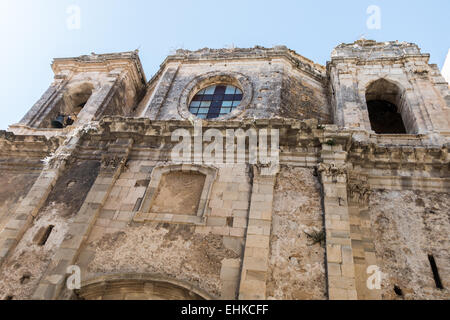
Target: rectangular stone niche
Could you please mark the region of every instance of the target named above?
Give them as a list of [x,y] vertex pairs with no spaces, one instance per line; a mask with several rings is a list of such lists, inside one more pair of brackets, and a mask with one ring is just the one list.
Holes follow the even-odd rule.
[[141,207],[133,220],[138,222],[151,221],[175,223],[197,224],[204,225],[204,215],[208,198],[216,173],[215,169],[207,167],[192,165],[169,165],[155,168],[152,173],[152,177],[143,200]]
[[206,176],[200,173],[194,172],[171,172],[162,176],[160,184],[149,212],[160,213],[170,213],[180,215],[196,215],[198,208]]

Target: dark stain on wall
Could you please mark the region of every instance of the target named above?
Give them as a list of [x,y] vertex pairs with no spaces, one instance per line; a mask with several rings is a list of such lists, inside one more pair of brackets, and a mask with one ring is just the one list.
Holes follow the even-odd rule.
[[0,172],[0,176],[2,177],[2,185],[0,188],[0,231],[3,224],[7,223],[7,219],[12,215],[14,211],[20,203],[22,199],[24,199],[33,185],[39,174],[38,172],[32,173]]
[[62,204],[64,209],[59,214],[64,217],[69,217],[75,215],[81,207],[86,197],[98,174],[100,166],[99,161],[87,160],[89,161],[82,161],[75,163],[65,170],[58,179],[49,196],[43,208],[44,211],[48,207],[54,205],[55,202]]
[[327,101],[325,93],[321,92],[314,88],[309,86],[302,80],[293,76],[285,76],[282,83],[281,98],[280,115],[284,117],[304,120],[309,119],[318,119],[319,123],[323,123],[327,124],[332,122],[330,113],[329,113]]

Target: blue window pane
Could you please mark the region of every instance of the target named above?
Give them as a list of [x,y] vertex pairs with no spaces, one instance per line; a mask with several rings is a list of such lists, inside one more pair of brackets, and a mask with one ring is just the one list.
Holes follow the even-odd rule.
[[209,101],[213,100],[213,96],[215,95],[212,94],[207,94],[199,96],[202,97],[202,101]]
[[226,88],[225,94],[234,94],[236,88],[233,86],[228,85]]
[[217,85],[214,93],[217,94],[224,94],[226,89],[226,86],[220,85],[218,85],[218,87]]
[[210,113],[219,113],[221,108],[219,107],[210,107],[209,112]]
[[216,88],[216,86],[211,86],[205,89],[205,93],[203,94],[214,94],[214,92]]
[[239,105],[242,99],[242,91],[239,89],[231,85],[214,85],[199,91],[193,98],[190,104],[189,111],[193,114],[197,115],[198,118],[205,119],[212,119],[227,114],[232,111],[235,107]]

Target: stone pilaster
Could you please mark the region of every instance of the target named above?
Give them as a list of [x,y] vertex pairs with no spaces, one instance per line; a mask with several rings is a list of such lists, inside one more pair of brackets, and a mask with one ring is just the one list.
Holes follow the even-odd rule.
[[107,109],[114,95],[117,91],[117,86],[121,79],[118,75],[110,75],[105,80],[100,89],[96,92],[94,92],[88,102],[79,114],[77,121],[79,125],[88,123],[92,120],[98,120],[97,118]]
[[347,192],[347,170],[345,162],[346,156],[346,152],[342,151],[342,145],[333,146],[325,143],[322,147],[322,158],[323,162],[319,165],[324,194],[325,223],[326,235],[326,258],[328,289],[329,299],[334,300],[340,300],[357,299],[353,253],[350,231],[350,222]]
[[160,112],[166,98],[173,83],[173,81],[177,73],[178,73],[179,65],[172,65],[167,68],[162,77],[155,90],[154,96],[152,97],[151,102],[147,108],[144,116],[149,118],[153,120],[157,118]]
[[248,222],[245,247],[243,262],[242,266],[239,293],[239,300],[257,300],[266,298],[266,283],[268,267],[270,238],[273,208],[272,208],[274,188],[276,179],[276,174],[270,175],[265,175],[261,174],[261,169],[254,165],[254,171],[253,184]]
[[67,84],[67,80],[63,77],[55,77],[54,81],[46,91],[27,113],[20,121],[19,123],[23,125],[32,126],[39,124],[43,117],[51,111],[48,108],[49,105],[55,104],[63,98],[63,96],[61,92]]
[[0,265],[6,260],[9,255],[14,249],[35,218],[45,201],[52,188],[65,166],[65,162],[61,162],[57,168],[53,167],[43,170],[26,196],[20,204],[13,215],[0,234]]
[[379,289],[369,288],[367,284],[367,280],[371,274],[367,274],[369,266],[378,266],[372,234],[370,218],[368,208],[369,197],[371,192],[367,176],[360,173],[356,174],[349,174],[348,181],[348,196],[350,224],[350,234],[352,246],[356,280],[355,282],[358,300],[377,300],[381,299],[381,293]]
[[132,139],[117,139],[114,143],[110,144],[106,153],[102,155],[102,163],[100,172],[86,198],[74,221],[70,226],[65,238],[55,255],[52,264],[42,278],[31,299],[57,299],[65,286],[67,268],[75,263],[85,240],[87,239],[100,211],[113,187],[115,182],[124,168],[126,162],[133,143]]

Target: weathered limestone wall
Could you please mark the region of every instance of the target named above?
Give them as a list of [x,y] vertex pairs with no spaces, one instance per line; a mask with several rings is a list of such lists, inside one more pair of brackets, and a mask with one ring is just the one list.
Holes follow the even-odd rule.
[[104,116],[113,115],[133,116],[136,108],[141,97],[142,93],[134,87],[130,85],[131,79],[126,79],[129,77],[125,75],[125,79],[121,79],[115,82],[113,87],[111,91],[110,97],[108,97],[103,101],[99,101],[98,104],[104,104],[103,108],[95,110],[96,119],[99,119]]
[[[273,63],[269,60],[263,61],[233,61],[201,62],[194,64],[183,64],[177,65],[171,64],[175,70],[172,78],[166,79],[164,78],[160,81],[171,81],[163,86],[160,85],[158,94],[164,99],[156,116],[156,120],[178,120],[182,119],[178,111],[180,100],[184,90],[191,81],[195,81],[198,76],[210,73],[219,74],[243,74],[253,85],[253,92],[245,92],[245,94],[253,95],[253,99],[244,112],[238,118],[250,118],[248,117],[266,118],[277,113],[277,109],[279,104],[282,73],[283,65],[279,62]],[[170,72],[170,69],[165,72]]]
[[[331,118],[326,95],[325,83],[326,81],[324,68],[282,46],[272,48],[236,49],[225,50],[221,49],[204,49],[196,51],[178,50],[176,54],[168,57],[159,72],[151,82],[147,93],[136,110],[141,111],[140,115],[159,120],[173,120],[186,119],[190,115],[187,111],[189,100],[200,88],[217,83],[229,82],[239,78],[244,79],[249,86],[240,86],[244,93],[243,105],[247,96],[249,104],[244,106],[242,112],[233,115],[233,119],[258,118],[269,118],[276,116],[299,119],[320,118],[321,122],[329,123]],[[216,120],[226,120],[230,117],[221,117]],[[191,89],[193,92],[184,92]]]
[[97,239],[91,237],[88,241],[87,249],[93,251],[93,256],[87,268],[87,276],[92,275],[131,273],[141,274],[146,273],[160,274],[172,278],[186,281],[218,297],[220,296],[222,286],[220,275],[223,259],[234,259],[239,257],[236,253],[226,248],[223,243],[223,236],[214,234],[200,234],[195,232],[195,226],[163,223],[150,223],[145,225],[125,227],[114,233],[105,232],[101,238]]
[[290,67],[285,69],[283,76],[281,95],[280,115],[287,118],[300,119],[317,119],[319,123],[327,124],[332,122],[331,110],[328,103],[327,90],[323,83],[306,76],[302,75],[298,72],[289,70]]
[[192,215],[196,215],[198,211],[202,191],[205,184],[205,175],[189,172],[174,172],[163,175],[153,203],[150,208],[150,211],[156,213],[166,213]]
[[[99,163],[95,161],[86,161],[75,163],[67,169],[57,180],[45,203],[30,227],[25,233],[12,254],[0,268],[0,297],[12,296],[16,299],[28,299],[34,291],[42,275],[51,263],[57,250],[63,241],[68,239],[66,234],[83,202],[97,175],[99,167]],[[53,226],[45,244],[40,243],[48,227]]]
[[34,182],[39,175],[39,172],[18,172],[0,171],[0,175],[2,178],[2,185],[0,188],[0,231],[2,231],[4,227],[8,222],[9,219],[15,211],[18,205],[25,197],[31,188]]
[[[370,199],[369,212],[377,258],[380,264],[381,271],[387,275],[382,282],[382,299],[450,299],[450,294],[450,243],[449,239],[450,229],[449,213],[450,209],[450,199],[447,193],[443,193],[416,191],[397,191],[377,190],[372,193]],[[427,255],[434,255],[444,290],[437,289],[430,264]],[[401,289],[403,297],[397,295],[394,291],[394,285]]]
[[[361,40],[351,44],[342,44],[333,51],[331,62],[324,68],[282,46],[272,48],[179,50],[164,61],[159,71],[147,84],[136,52],[86,56],[55,60],[52,66],[55,76],[53,84],[19,124],[10,127],[11,132],[0,131],[0,171],[5,183],[0,192],[0,299],[135,298],[305,299],[396,299],[400,288],[405,299],[432,298],[449,299],[448,289],[450,274],[449,232],[448,161],[449,91],[438,71],[416,45],[396,42],[381,43]],[[188,104],[198,90],[217,83],[239,86],[243,92],[243,101],[234,111],[211,121],[203,121],[203,130],[213,128],[224,133],[230,129],[279,129],[280,172],[265,175],[263,164],[208,165],[193,163],[175,164],[171,162],[172,138],[175,129],[193,130]],[[386,100],[395,100],[409,135],[380,135],[372,132],[365,100],[382,99],[386,87],[393,90]],[[92,93],[74,125],[61,129],[45,128],[62,107],[79,107],[85,102],[86,90]],[[381,290],[369,290],[366,285],[368,266],[377,264],[388,275]],[[67,266],[77,265],[81,268],[82,290],[73,292],[66,288]],[[436,289],[428,255],[434,255],[445,290]],[[373,87],[375,92],[366,90],[378,79],[386,79]]]
[[[323,299],[327,297],[326,291],[324,229],[323,211],[321,205],[320,184],[312,169],[289,167],[282,167],[278,175],[274,195],[272,225],[270,246],[269,275],[267,282],[267,299],[290,299],[294,300],[317,299]],[[313,236],[320,233],[323,235],[322,241],[317,243],[306,234]]]
[[[106,275],[119,275],[128,273],[143,274],[151,274],[186,282],[215,297],[231,299],[236,298],[249,202],[250,183],[247,170],[245,165],[220,168],[217,177],[213,184],[203,223],[175,223],[177,216],[173,211],[166,221],[147,220],[143,222],[133,220],[140,208],[144,195],[151,180],[153,168],[162,164],[156,161],[131,160],[127,163],[126,168],[116,181],[97,219],[76,263],[81,267],[83,281]],[[170,197],[165,200],[169,207],[174,200]],[[163,200],[158,198],[160,205]]]

